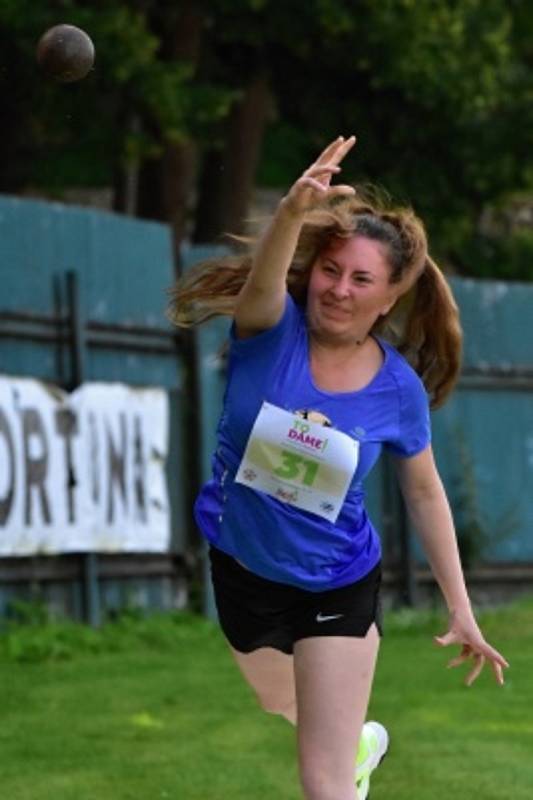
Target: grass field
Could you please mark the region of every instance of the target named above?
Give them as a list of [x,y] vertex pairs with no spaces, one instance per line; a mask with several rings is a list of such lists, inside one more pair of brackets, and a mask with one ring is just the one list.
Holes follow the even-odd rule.
[[[97,631],[74,625],[25,626],[0,634],[0,797],[4,800],[294,800],[301,798],[295,765],[294,732],[286,721],[259,712],[250,693],[240,679],[216,627],[208,621],[184,615],[136,619],[134,615]],[[388,616],[369,716],[384,721],[392,735],[391,753],[372,780],[372,800],[445,800],[473,795],[480,800],[531,800],[533,796],[533,600],[480,616],[486,635],[511,661],[505,687],[498,687],[487,670],[470,690],[462,686],[462,671],[444,669],[453,649],[443,651],[432,644],[432,634],[443,632],[443,617],[402,612]]]

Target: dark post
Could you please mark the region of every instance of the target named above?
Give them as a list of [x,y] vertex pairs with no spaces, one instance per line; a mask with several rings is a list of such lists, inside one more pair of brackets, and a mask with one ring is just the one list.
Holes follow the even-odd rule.
[[[66,274],[67,295],[70,313],[71,384],[69,388],[73,390],[83,383],[86,371],[85,367],[86,361],[86,324],[80,301],[80,292],[78,275],[76,271],[70,270]],[[98,568],[97,557],[95,553],[88,553],[83,556],[83,579],[84,613],[85,621],[95,628],[100,624],[100,601],[98,579]]]
[[384,537],[394,565],[399,567],[400,575],[399,586],[400,604],[412,607],[416,605],[417,593],[414,559],[413,560],[411,535],[404,502],[389,455],[384,454],[382,458],[383,523]]
[[[202,454],[204,453],[202,420],[204,416],[202,409],[203,403],[201,380],[201,345],[199,339],[200,334],[194,329],[185,333],[184,340],[187,369],[187,382],[186,386],[187,396],[194,399],[187,407],[187,421],[186,428],[188,440],[187,448],[189,453],[195,453],[189,472],[189,480],[187,490],[191,512],[188,522],[190,533],[188,545],[195,552],[198,547],[198,536],[196,532],[196,524],[192,512],[193,502],[205,478]],[[207,543],[201,539],[199,545],[198,562],[201,567],[201,573],[200,578],[203,586],[202,611],[208,619],[216,619],[216,610],[210,572]]]
[[403,498],[398,487],[396,491],[397,497],[397,518],[398,530],[400,541],[400,559],[402,574],[402,595],[406,605],[414,608],[417,604],[417,587],[415,571],[415,566],[412,549],[412,539],[405,504]]

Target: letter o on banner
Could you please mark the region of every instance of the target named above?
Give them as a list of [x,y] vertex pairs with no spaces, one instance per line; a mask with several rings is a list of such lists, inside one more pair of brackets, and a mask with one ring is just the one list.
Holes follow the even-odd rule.
[[16,476],[15,459],[15,450],[12,436],[7,417],[0,408],[0,465],[4,462],[2,455],[2,449],[5,448],[6,460],[8,464],[8,469],[1,471],[8,477],[4,487],[4,481],[0,481],[0,514],[0,526],[5,525],[10,513],[15,493]]

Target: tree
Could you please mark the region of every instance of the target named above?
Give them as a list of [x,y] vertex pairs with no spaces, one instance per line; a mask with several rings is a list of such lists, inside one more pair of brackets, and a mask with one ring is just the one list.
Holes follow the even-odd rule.
[[[65,0],[55,10],[47,0],[4,0],[0,7],[0,42],[3,46],[4,69],[0,74],[0,85],[8,102],[8,122],[2,148],[1,191],[16,192],[32,187],[44,189],[50,196],[59,196],[67,186],[113,185],[115,209],[167,221],[173,225],[177,243],[181,239],[191,186],[194,180],[194,143],[207,134],[207,125],[228,114],[233,93],[223,86],[206,83],[195,75],[195,62],[204,19],[190,0],[174,3],[112,0],[90,3]],[[58,8],[63,20],[88,30],[96,45],[95,73],[77,84],[61,85],[48,80],[38,71],[33,50],[40,35],[58,21]]]
[[[316,119],[326,140],[341,132],[355,132],[360,139],[350,167],[353,179],[385,186],[398,200],[412,203],[429,225],[433,245],[440,257],[474,275],[478,266],[477,258],[460,258],[466,243],[472,244],[487,205],[504,202],[509,192],[532,190],[530,143],[532,115],[530,71],[531,38],[523,32],[533,30],[533,16],[524,3],[509,5],[496,1],[465,0],[461,3],[406,2],[359,3],[356,14],[347,3],[326,0],[318,4],[324,10],[324,30],[318,38],[307,40],[300,59],[308,65],[304,83],[301,70],[295,69],[293,55],[277,60],[276,94],[279,104],[280,130],[317,131]],[[262,180],[267,179],[277,147],[262,168]],[[311,157],[312,136],[307,137],[302,164]],[[295,134],[291,140],[303,141]]]
[[533,109],[531,80],[533,9],[523,0],[443,0],[392,0],[351,2],[347,0],[285,0],[135,0],[65,1],[57,4],[62,18],[89,30],[97,45],[96,73],[78,85],[58,86],[44,81],[36,71],[32,49],[41,31],[58,21],[58,13],[44,0],[4,0],[0,5],[0,43],[3,47],[4,69],[0,76],[9,111],[3,139],[1,191],[17,191],[32,183],[56,192],[73,182],[113,183],[116,209],[168,221],[173,226],[177,248],[187,229],[199,240],[213,241],[225,230],[240,230],[255,180],[284,189],[325,143],[340,132],[358,134],[358,148],[346,168],[346,178],[385,186],[398,201],[411,203],[428,224],[435,255],[466,273],[532,278],[533,244],[528,230],[513,231],[503,239],[497,226],[487,231],[486,220],[518,193],[532,193],[533,175],[530,152]]

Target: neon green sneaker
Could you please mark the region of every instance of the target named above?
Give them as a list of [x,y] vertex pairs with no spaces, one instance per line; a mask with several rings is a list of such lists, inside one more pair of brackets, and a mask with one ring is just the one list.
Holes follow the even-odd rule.
[[384,726],[377,722],[373,721],[369,721],[364,724],[361,735],[356,763],[356,783],[358,794],[358,800],[367,800],[368,796],[370,775],[380,763],[388,750],[389,738],[387,731]]

